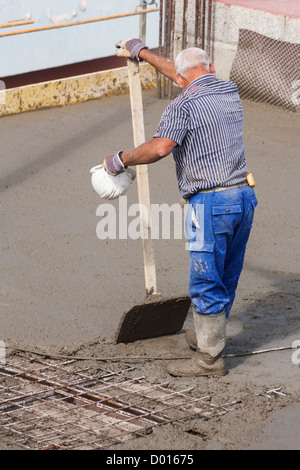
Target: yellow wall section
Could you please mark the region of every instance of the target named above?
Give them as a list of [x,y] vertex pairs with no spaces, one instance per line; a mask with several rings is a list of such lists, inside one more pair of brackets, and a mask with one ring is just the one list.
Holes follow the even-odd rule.
[[[1,90],[0,103],[0,116],[26,112],[39,109],[73,104],[97,98],[114,96],[128,93],[129,91],[127,67],[123,67],[114,69],[52,81],[46,82],[5,90]],[[156,70],[148,64],[140,64],[140,73],[142,88],[145,89],[155,88],[157,85],[157,77]]]

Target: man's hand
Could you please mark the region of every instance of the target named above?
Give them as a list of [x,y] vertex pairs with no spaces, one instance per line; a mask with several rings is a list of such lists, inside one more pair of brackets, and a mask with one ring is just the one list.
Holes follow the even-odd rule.
[[122,152],[120,150],[118,153],[106,156],[103,163],[105,169],[110,175],[115,176],[123,172],[126,167],[124,165],[122,161],[121,156]]
[[139,60],[139,54],[142,49],[148,49],[148,48],[141,40],[137,38],[132,39],[119,41],[116,45],[117,51],[116,49],[115,55],[120,56],[126,57],[130,58],[134,60]]

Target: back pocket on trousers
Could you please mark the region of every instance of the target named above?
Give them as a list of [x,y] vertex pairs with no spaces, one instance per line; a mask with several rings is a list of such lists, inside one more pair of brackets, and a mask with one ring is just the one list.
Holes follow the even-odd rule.
[[228,233],[232,234],[234,229],[241,219],[242,212],[242,208],[240,204],[230,204],[226,205],[212,205],[213,225],[213,230],[215,234]]

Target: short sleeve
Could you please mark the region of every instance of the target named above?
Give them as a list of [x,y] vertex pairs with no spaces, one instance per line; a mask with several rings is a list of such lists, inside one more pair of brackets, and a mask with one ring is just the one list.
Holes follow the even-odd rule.
[[188,115],[182,109],[175,106],[172,102],[165,110],[161,118],[158,128],[157,132],[153,137],[162,137],[171,139],[179,145],[181,145],[184,138],[188,130]]

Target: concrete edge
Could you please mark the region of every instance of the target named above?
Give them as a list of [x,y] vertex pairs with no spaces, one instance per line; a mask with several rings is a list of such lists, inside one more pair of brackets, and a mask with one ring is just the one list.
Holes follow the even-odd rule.
[[[15,114],[53,107],[63,106],[83,102],[92,99],[115,96],[129,93],[129,89],[127,67],[121,67],[119,68],[77,76],[15,88],[0,90],[0,117]],[[155,68],[148,64],[140,64],[140,73],[142,89],[149,89],[157,87],[157,74]]]
[[265,12],[280,16],[287,18],[300,18],[300,13],[291,10],[287,11],[284,9],[280,9],[276,4],[276,8],[272,4],[268,6],[268,2],[263,2],[245,3],[241,3],[237,0],[233,2],[229,0],[213,0],[214,3],[219,3],[224,4],[227,6],[235,6]]

